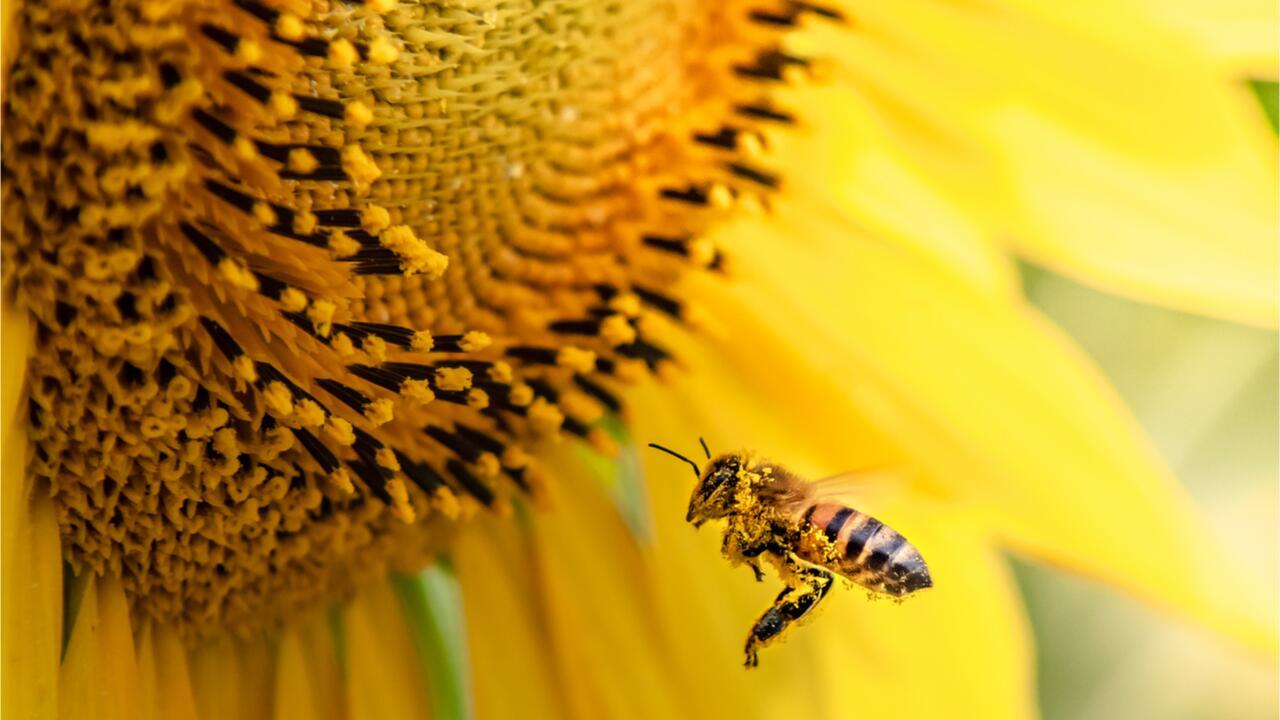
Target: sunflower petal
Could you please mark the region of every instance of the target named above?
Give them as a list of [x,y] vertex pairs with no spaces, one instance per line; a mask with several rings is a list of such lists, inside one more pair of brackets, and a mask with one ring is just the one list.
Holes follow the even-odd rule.
[[[722,314],[741,313],[719,351],[739,359],[742,385],[771,399],[784,422],[801,422],[806,432],[844,450],[841,465],[820,468],[826,472],[899,458],[914,465],[939,495],[966,503],[1013,547],[1131,591],[1162,606],[1175,608],[1253,645],[1269,648],[1275,636],[1272,614],[1246,573],[1238,571],[1094,367],[1030,308],[992,298],[895,249],[864,240],[845,225],[809,208],[783,208],[774,223],[726,227],[723,240],[751,248],[738,258],[739,282]],[[794,251],[792,238],[830,233],[844,238],[846,251],[818,259]],[[807,278],[803,284],[780,281],[794,276]]]
[[379,583],[364,589],[344,608],[342,625],[345,636],[348,712],[351,720],[373,720],[383,718],[427,718],[430,706],[422,682],[421,660],[411,637],[412,631],[389,583]]
[[804,42],[832,56],[841,80],[874,100],[886,123],[902,128],[900,146],[911,147],[914,136],[931,145],[939,127],[981,149],[984,162],[954,167],[966,157],[954,152],[951,165],[922,162],[949,197],[966,203],[990,234],[1031,259],[1114,292],[1178,308],[1271,327],[1277,323],[1276,174],[1268,159],[1274,152],[1274,139],[1245,86],[1223,82],[1170,34],[1152,26],[1126,27],[1124,35],[1096,30],[1086,14],[1073,9],[1035,10],[1009,2],[993,7],[906,0],[894,4],[849,2],[859,29],[852,33],[815,26]]
[[59,661],[62,649],[62,561],[57,521],[52,499],[43,491],[27,495],[22,492],[24,457],[26,445],[25,433],[8,428],[4,436],[3,485],[3,604],[0,610],[3,614],[3,712],[5,716],[48,720],[57,716],[59,685]]
[[98,718],[104,720],[132,720],[140,715],[140,686],[128,606],[120,581],[109,574],[99,578],[90,573],[87,578],[79,580],[83,585],[78,611],[71,626],[69,642],[61,666],[58,704],[60,716],[68,718]]
[[4,575],[0,588],[0,631],[3,635],[3,663],[0,668],[3,685],[1,709],[6,716],[49,720],[57,716],[58,669],[62,648],[62,557],[54,504],[46,491],[37,492],[28,486],[25,469],[28,439],[25,428],[25,415],[20,406],[30,330],[25,311],[15,310],[13,303],[5,303],[0,319],[0,375],[0,512],[1,516],[0,571]]
[[316,702],[320,700],[314,680],[310,675],[299,634],[299,630],[292,622],[283,631],[277,650],[277,667],[273,719],[278,720],[312,720],[318,717],[320,711]]
[[535,600],[536,588],[529,550],[511,519],[476,518],[458,537],[453,549],[463,601],[477,718],[504,718],[511,717],[559,719],[571,717],[567,696],[573,689],[562,685],[548,657],[550,641],[546,624],[542,622],[540,605]]

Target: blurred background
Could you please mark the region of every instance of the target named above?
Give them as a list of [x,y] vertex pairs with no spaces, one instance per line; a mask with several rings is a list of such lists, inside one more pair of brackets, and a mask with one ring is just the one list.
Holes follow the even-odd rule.
[[[1280,442],[1277,336],[1273,333],[1135,303],[1091,290],[1038,268],[1023,266],[1027,297],[1075,338],[1113,382],[1164,457],[1242,562],[1266,578],[1275,604],[1280,542]],[[1049,720],[1095,718],[1226,719],[1277,718],[1280,687],[1275,666],[1265,659],[1253,657],[1204,632],[1154,612],[1125,597],[1069,575],[1013,560],[1033,625],[1037,649],[1039,695],[1043,716]]]

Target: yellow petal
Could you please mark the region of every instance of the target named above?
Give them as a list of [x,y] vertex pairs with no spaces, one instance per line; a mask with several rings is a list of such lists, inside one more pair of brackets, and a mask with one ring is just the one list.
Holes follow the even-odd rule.
[[351,720],[379,720],[383,718],[426,718],[429,706],[423,685],[419,659],[397,599],[389,583],[381,583],[369,587],[360,592],[343,611],[343,630],[345,634],[348,712]]
[[45,491],[23,494],[26,441],[25,433],[10,426],[4,432],[3,485],[3,559],[0,564],[3,575],[2,625],[3,639],[3,712],[4,716],[50,720],[57,716],[58,670],[62,647],[62,556],[57,522],[52,500]]
[[277,720],[312,720],[318,716],[316,701],[321,699],[315,690],[301,643],[298,629],[291,625],[285,628],[280,639],[277,654],[276,685],[274,695],[275,708],[273,717]]
[[83,585],[78,610],[71,625],[70,638],[61,665],[58,706],[61,718],[92,718],[104,720],[134,720],[141,712],[139,679],[128,606],[119,579],[109,575],[99,578],[89,573],[87,577],[79,580]]
[[511,519],[477,518],[460,536],[453,548],[453,557],[462,589],[476,718],[504,718],[515,717],[556,719],[570,717],[567,695],[573,688],[564,687],[547,658],[550,641],[545,624],[541,621],[539,604],[535,601],[537,587],[529,550]]
[[[745,306],[719,351],[738,360],[741,386],[770,400],[781,423],[793,423],[843,451],[843,468],[898,458],[917,466],[940,494],[966,503],[1011,546],[1105,581],[1195,617],[1258,647],[1271,647],[1275,634],[1272,614],[1253,583],[1215,539],[1103,379],[1080,353],[1031,309],[986,295],[895,249],[864,240],[856,232],[809,209],[783,206],[774,224],[743,224],[723,231],[744,250],[735,258],[741,280],[730,289],[733,304],[721,310],[725,315]],[[845,239],[845,252],[814,257],[795,251],[793,238],[830,233]]]
[[[345,705],[342,677],[333,630],[323,614],[316,613],[293,623],[285,630],[286,636],[295,633],[300,650],[301,667],[286,667],[286,654],[283,639],[280,651],[277,692],[277,716],[281,714],[280,703],[303,691],[308,692],[312,714],[304,716],[316,720],[337,720],[343,717]],[[287,662],[292,665],[296,660],[291,657]],[[303,676],[306,680],[305,686],[301,681]],[[304,717],[299,711],[295,716]]]
[[[1280,7],[1267,0],[1126,0],[1119,2],[1094,1],[1070,3],[1070,13],[1095,30],[1109,31],[1116,39],[1130,43],[1144,39],[1135,39],[1134,27],[1158,25],[1214,64],[1226,80],[1237,81],[1245,77],[1276,78],[1276,58],[1280,48]],[[1061,14],[1066,5],[1049,9],[1046,3],[1028,3],[1022,3],[1023,10]]]
[[0,467],[0,503],[2,543],[0,547],[0,593],[0,630],[3,634],[3,663],[0,668],[3,684],[0,708],[6,716],[50,720],[57,715],[58,669],[62,648],[62,563],[60,541],[55,511],[47,490],[28,487],[25,469],[28,441],[25,428],[26,416],[20,404],[30,330],[26,313],[9,302],[0,313]]
[[1259,325],[1277,324],[1276,173],[1273,166],[1274,138],[1245,85],[1225,82],[1173,35],[1154,26],[1124,25],[1125,33],[1098,31],[1086,14],[1069,9],[1032,11],[1030,2],[983,8],[921,0],[890,3],[850,2],[857,30],[833,30],[818,24],[802,42],[833,57],[838,80],[866,95],[909,149],[915,136],[931,148],[940,127],[970,143],[981,164],[954,152],[951,164],[922,162],[948,197],[964,203],[991,235],[1033,260],[1109,290],[1143,300]]
[[142,717],[158,720],[196,720],[198,716],[188,670],[186,652],[173,628],[162,624],[148,623],[138,639],[138,664],[140,677]]

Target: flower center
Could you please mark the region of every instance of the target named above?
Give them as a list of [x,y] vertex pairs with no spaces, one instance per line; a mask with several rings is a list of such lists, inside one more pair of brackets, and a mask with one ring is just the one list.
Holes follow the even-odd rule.
[[20,48],[9,71],[4,109],[4,271],[37,328],[28,374],[31,472],[55,493],[67,557],[78,567],[121,574],[131,598],[148,613],[194,626],[254,624],[395,566],[424,564],[460,514],[501,509],[542,482],[523,446],[539,436],[565,431],[608,451],[609,439],[592,423],[619,407],[618,386],[670,357],[648,333],[650,312],[686,320],[687,306],[669,290],[688,268],[718,269],[723,258],[698,235],[727,212],[763,207],[779,179],[760,163],[761,126],[792,121],[769,100],[769,88],[806,65],[776,49],[780,31],[803,18],[833,13],[805,3],[781,2],[775,10],[673,1],[539,3],[480,10],[463,3],[142,0],[25,2],[15,19]]

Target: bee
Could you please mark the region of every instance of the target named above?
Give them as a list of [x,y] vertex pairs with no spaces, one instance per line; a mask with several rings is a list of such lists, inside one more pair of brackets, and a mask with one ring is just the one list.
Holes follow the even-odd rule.
[[745,643],[745,667],[757,667],[759,650],[778,640],[790,626],[804,618],[827,595],[837,574],[875,593],[901,598],[932,586],[929,570],[918,550],[899,533],[878,520],[845,504],[839,497],[848,495],[854,474],[848,473],[810,483],[777,464],[744,452],[719,455],[713,459],[705,441],[699,439],[708,461],[705,471],[687,457],[654,443],[649,446],[690,464],[697,479],[685,519],[696,527],[709,520],[726,519],[721,551],[733,564],[746,564],[762,582],[761,559],[772,561],[786,586],[753,625]]

